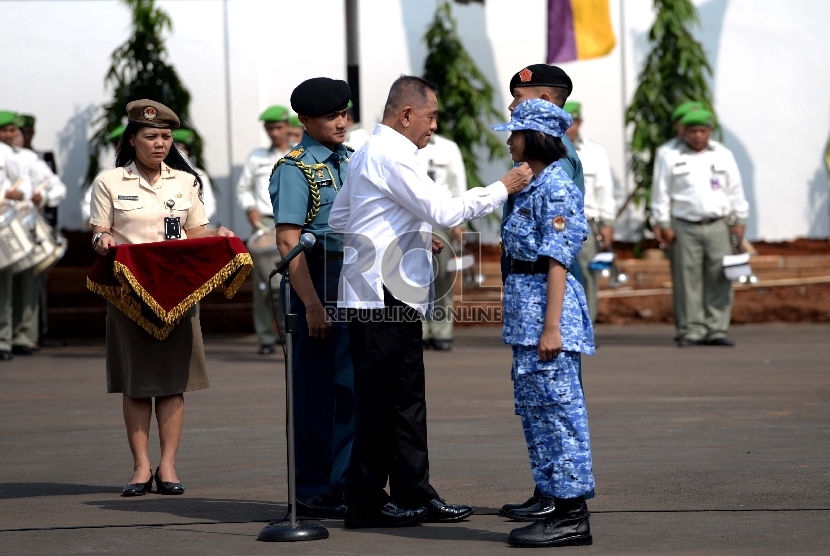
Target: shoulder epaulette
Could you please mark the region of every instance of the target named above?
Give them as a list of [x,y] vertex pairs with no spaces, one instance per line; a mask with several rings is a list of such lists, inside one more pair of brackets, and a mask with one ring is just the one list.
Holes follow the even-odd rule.
[[269,181],[279,166],[286,163],[299,169],[303,174],[308,184],[310,197],[309,200],[309,207],[304,225],[311,223],[318,214],[320,206],[320,193],[312,171],[312,166],[307,165],[297,159],[302,157],[305,152],[304,146],[299,145],[276,163],[272,170]]

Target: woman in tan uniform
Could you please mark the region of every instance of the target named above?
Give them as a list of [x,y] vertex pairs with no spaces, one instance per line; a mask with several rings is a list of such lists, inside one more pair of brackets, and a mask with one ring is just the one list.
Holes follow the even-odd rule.
[[[197,308],[191,310],[165,340],[157,340],[109,303],[107,310],[107,336],[106,359],[108,393],[123,393],[123,411],[130,448],[134,459],[134,475],[122,492],[122,496],[140,496],[150,491],[154,477],[160,494],[180,494],[185,491],[175,471],[175,460],[183,422],[184,392],[209,388],[204,352]],[[99,174],[93,185],[90,222],[93,227],[93,248],[104,257],[109,247],[120,244],[134,244],[162,241],[171,235],[177,239],[234,235],[227,228],[208,229],[202,197],[202,180],[177,150],[172,148],[172,129],[179,126],[179,118],[168,107],[150,100],[138,100],[127,105],[128,123],[116,155],[116,168]],[[153,475],[148,455],[148,441],[152,410],[152,398],[155,398],[155,410],[161,446],[161,460]]]

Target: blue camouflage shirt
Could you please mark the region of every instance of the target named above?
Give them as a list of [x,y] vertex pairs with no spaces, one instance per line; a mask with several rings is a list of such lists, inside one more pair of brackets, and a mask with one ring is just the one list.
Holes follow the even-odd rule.
[[[327,251],[343,251],[343,235],[333,231],[328,223],[329,214],[335,197],[347,174],[348,162],[352,151],[344,145],[338,145],[334,153],[305,133],[301,142],[280,161],[275,168],[270,179],[269,189],[276,224],[293,224],[302,226],[302,232],[311,232]],[[312,191],[319,195],[319,199],[312,198]]]
[[[505,253],[516,259],[534,261],[543,256],[553,258],[569,269],[574,262],[590,232],[584,213],[583,196],[557,162],[546,168],[517,196],[511,214],[505,219],[503,237]],[[547,302],[547,274],[509,274],[505,285],[503,341],[508,344],[529,346],[538,344],[544,325]],[[572,274],[568,271],[560,328],[564,350],[592,355],[595,351],[592,328],[583,287]]]

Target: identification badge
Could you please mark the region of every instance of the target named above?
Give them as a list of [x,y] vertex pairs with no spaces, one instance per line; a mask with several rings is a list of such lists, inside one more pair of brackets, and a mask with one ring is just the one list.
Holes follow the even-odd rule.
[[519,215],[529,218],[531,217],[531,212],[529,208],[525,207],[521,207],[517,211]]
[[181,228],[180,217],[164,217],[165,237],[166,240],[181,239]]
[[118,195],[118,200],[136,201],[140,200],[138,196],[123,195]]

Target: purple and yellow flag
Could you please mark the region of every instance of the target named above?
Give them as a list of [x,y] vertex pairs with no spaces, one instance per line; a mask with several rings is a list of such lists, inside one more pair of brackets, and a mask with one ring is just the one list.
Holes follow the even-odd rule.
[[610,17],[609,0],[548,0],[548,51],[547,64],[594,58],[608,54],[615,47],[615,38]]

